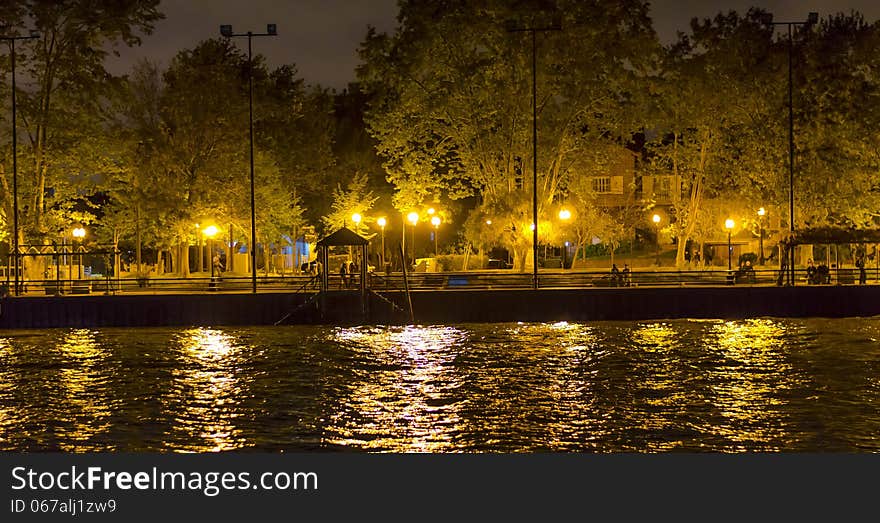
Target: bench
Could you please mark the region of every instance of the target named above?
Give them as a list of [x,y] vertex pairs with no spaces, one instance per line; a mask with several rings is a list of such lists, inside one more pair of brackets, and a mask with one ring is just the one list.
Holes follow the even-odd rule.
[[90,282],[86,280],[78,280],[71,283],[71,294],[90,294]]

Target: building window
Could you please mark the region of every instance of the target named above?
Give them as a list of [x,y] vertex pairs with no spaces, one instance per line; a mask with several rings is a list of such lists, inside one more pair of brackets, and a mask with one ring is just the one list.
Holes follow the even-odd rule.
[[659,177],[655,180],[655,184],[654,191],[656,196],[662,198],[671,198],[671,177]]
[[595,193],[611,193],[611,177],[597,177],[592,179],[592,191]]

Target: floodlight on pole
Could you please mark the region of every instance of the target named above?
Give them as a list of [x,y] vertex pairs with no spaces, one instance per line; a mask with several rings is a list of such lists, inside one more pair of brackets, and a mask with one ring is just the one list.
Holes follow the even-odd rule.
[[256,245],[255,191],[254,182],[254,136],[253,113],[253,69],[252,46],[252,38],[256,36],[277,36],[277,24],[267,24],[267,31],[263,33],[255,33],[251,31],[244,33],[234,33],[231,25],[220,25],[220,34],[225,38],[240,37],[247,37],[248,43],[248,70],[249,92],[249,131],[250,187],[251,227],[251,238],[250,253],[252,280],[252,292],[257,293]]
[[552,24],[541,27],[536,26],[522,27],[514,21],[507,22],[507,32],[529,32],[531,36],[532,56],[532,114],[533,182],[532,204],[533,224],[532,235],[533,249],[533,289],[538,289],[538,230],[534,225],[538,223],[538,200],[537,193],[538,189],[537,176],[538,163],[537,158],[537,51],[536,32],[562,31],[561,24],[554,20]]
[[[13,175],[13,243],[12,249],[14,280],[14,288],[13,295],[17,296],[21,293],[19,244],[18,205],[17,158],[17,136],[16,73],[16,62],[15,41],[40,38],[40,34],[34,30],[30,30],[28,36],[0,36],[0,40],[8,41],[10,45],[11,75],[11,100],[12,122],[12,153]],[[6,30],[6,26],[0,26],[0,30]]]
[[[809,27],[818,23],[819,17],[817,12],[810,12],[805,22],[774,22],[771,13],[765,13],[762,18],[763,23],[774,26],[779,25],[787,26],[788,32],[788,100],[789,132],[789,230],[792,236],[795,230],[794,223],[794,142],[793,115],[793,100],[792,61],[793,47],[792,30],[793,26],[802,25]],[[794,249],[790,249],[790,255],[788,271],[790,285],[795,285],[794,263],[795,259]]]

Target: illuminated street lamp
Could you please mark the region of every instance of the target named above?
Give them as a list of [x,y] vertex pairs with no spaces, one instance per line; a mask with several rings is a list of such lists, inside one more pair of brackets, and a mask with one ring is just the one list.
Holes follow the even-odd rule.
[[[562,208],[559,212],[558,216],[561,221],[566,222],[571,219],[571,213],[568,209]],[[566,240],[564,243],[562,257],[562,269],[565,269],[566,265],[567,252],[569,244]]]
[[759,217],[759,264],[762,265],[764,264],[764,253],[763,249],[764,231],[764,217],[766,213],[765,209],[762,207],[758,209],[757,213]]
[[358,213],[353,213],[351,217],[353,224],[354,222],[355,228],[355,232],[358,233],[359,231],[359,225],[362,220],[362,216]]
[[652,216],[652,220],[655,225],[656,235],[656,265],[660,267],[660,251],[659,234],[659,230],[661,219],[658,213]]
[[413,263],[415,260],[415,249],[414,238],[415,228],[418,221],[419,217],[418,213],[413,211],[408,214],[407,217],[408,220],[411,224],[412,229],[411,232],[411,248],[410,246]]
[[256,247],[255,189],[254,184],[254,136],[253,113],[253,70],[252,47],[252,36],[277,36],[276,24],[267,24],[267,33],[256,33],[249,31],[245,33],[233,33],[232,25],[220,25],[220,32],[223,37],[228,38],[246,36],[248,41],[248,68],[249,90],[249,133],[250,185],[251,229],[250,247],[252,280],[252,292],[257,293]]
[[78,278],[82,280],[82,265],[83,261],[82,252],[82,244],[86,233],[85,229],[81,227],[77,227],[72,230],[73,237],[79,240],[80,252],[79,259]]
[[434,216],[431,218],[431,222],[435,229],[434,234],[435,258],[438,253],[438,229],[440,222],[441,224],[441,220],[438,216]]
[[729,272],[732,268],[732,259],[731,261],[732,256],[731,235],[732,230],[735,226],[735,223],[733,219],[726,219],[725,223],[725,227],[728,232],[728,268]]
[[215,276],[214,267],[215,269],[214,256],[215,256],[214,252],[213,237],[217,234],[218,230],[216,226],[210,225],[203,230],[202,233],[208,240],[209,263],[211,264],[211,275],[212,281]]
[[[40,37],[38,32],[31,30],[28,36],[0,36],[0,40],[8,41],[10,45],[11,77],[12,145],[13,189],[13,240],[12,244],[14,281],[14,295],[18,296],[21,291],[19,268],[20,263],[19,252],[18,201],[17,166],[17,132],[16,125],[17,121],[16,112],[16,62],[15,41],[20,40],[35,39]],[[0,29],[7,29],[4,25]]]
[[384,268],[385,256],[385,235],[384,231],[387,224],[387,221],[385,217],[381,217],[377,219],[377,223],[381,229],[381,246],[382,250],[381,251],[380,262]]

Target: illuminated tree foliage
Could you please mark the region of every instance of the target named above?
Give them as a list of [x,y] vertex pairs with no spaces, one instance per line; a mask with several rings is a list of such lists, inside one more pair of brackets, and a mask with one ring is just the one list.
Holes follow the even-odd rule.
[[[559,196],[571,177],[584,174],[573,169],[574,162],[586,163],[592,154],[591,144],[629,137],[630,106],[638,80],[657,47],[643,1],[564,1],[546,2],[486,0],[477,2],[401,2],[400,29],[392,36],[370,32],[361,50],[365,63],[358,72],[361,80],[374,97],[366,119],[390,180],[398,189],[394,205],[401,211],[444,196],[453,199],[476,195],[482,207],[474,212],[494,215],[493,223],[508,233],[506,246],[519,252],[526,246],[512,231],[522,231],[522,202],[532,189],[531,40],[528,33],[507,31],[513,27],[542,27],[558,23],[563,30],[538,33],[538,191],[542,213]],[[525,253],[520,252],[515,258],[522,270]]]
[[[155,68],[143,67],[130,77],[128,97],[137,102],[124,109],[121,127],[129,131],[128,139],[131,167],[121,181],[122,190],[114,190],[115,208],[126,211],[129,217],[128,236],[134,235],[145,212],[149,219],[148,238],[159,248],[169,250],[180,263],[174,263],[184,274],[188,265],[186,246],[194,241],[194,223],[215,222],[224,233],[231,225],[236,242],[250,244],[250,188],[248,118],[248,58],[228,40],[208,40],[191,50],[181,51],[161,77]],[[258,56],[254,62],[255,173],[254,178],[257,239],[263,246],[268,261],[271,247],[288,244],[295,230],[302,225],[302,211],[295,188],[328,158],[328,124],[317,124],[303,113],[312,108],[315,97],[306,91],[293,68],[286,66],[269,72]],[[307,143],[301,138],[310,132],[314,138]]]
[[813,31],[799,34],[795,82],[798,88],[795,100],[796,118],[796,141],[795,222],[798,228],[834,225],[848,227],[877,226],[880,221],[880,138],[876,130],[880,127],[880,70],[880,24],[868,25],[859,14],[839,14],[825,18]]
[[[773,171],[769,166],[775,158],[765,146],[779,144],[767,138],[774,136],[767,124],[778,107],[768,94],[779,85],[773,85],[772,29],[761,22],[761,11],[753,10],[743,17],[733,12],[721,14],[710,20],[692,20],[690,35],[681,34],[678,42],[669,48],[658,75],[650,83],[654,112],[649,114],[648,127],[656,138],[649,144],[655,174],[672,174],[681,181],[681,190],[672,193],[673,233],[678,240],[676,264],[683,265],[686,241],[695,238],[707,198],[716,198],[739,191],[760,193],[762,188],[778,187],[778,183],[765,179]],[[769,190],[763,196],[780,203],[780,193]]]
[[[20,134],[19,187],[21,242],[39,243],[56,238],[70,227],[70,210],[94,189],[96,179],[119,166],[102,142],[106,100],[114,81],[103,67],[107,49],[121,44],[131,46],[140,44],[139,34],[150,34],[154,23],[163,16],[157,11],[159,0],[134,0],[123,2],[112,0],[68,1],[22,0],[5,3],[0,12],[0,25],[7,27],[7,34],[20,34],[27,28],[39,30],[40,38],[33,40],[19,41],[16,47],[18,63],[18,102]],[[1,172],[3,189],[11,186],[10,157],[4,157]],[[4,189],[4,208],[10,209],[10,194]],[[8,101],[5,89],[2,98]]]

